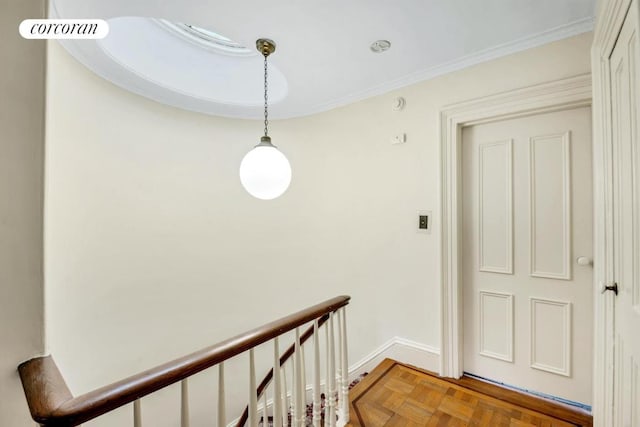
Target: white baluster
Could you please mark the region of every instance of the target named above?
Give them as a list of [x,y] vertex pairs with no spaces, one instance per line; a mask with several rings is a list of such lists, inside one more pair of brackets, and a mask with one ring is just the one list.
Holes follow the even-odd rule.
[[350,420],[349,384],[348,350],[347,341],[346,316],[346,306],[341,309],[342,319],[341,326],[342,330],[341,334],[342,344],[342,356],[341,360],[342,368],[342,393],[341,398],[343,410],[343,420],[346,425]]
[[342,399],[341,395],[342,387],[342,341],[341,337],[342,329],[341,327],[342,319],[340,311],[339,310],[334,313],[337,315],[337,347],[336,374],[336,386],[337,394],[336,399],[337,403],[336,406],[337,420],[338,418],[337,426],[343,426],[342,421],[344,417],[342,407]]
[[142,427],[141,403],[140,399],[136,399],[138,400],[135,400],[133,405],[134,419],[134,427]]
[[250,349],[249,354],[250,363],[249,376],[249,387],[250,389],[248,417],[248,423],[249,427],[257,427],[257,396],[256,391],[255,368],[255,362],[254,349]]
[[343,426],[347,423],[344,422],[344,400],[342,394],[342,382],[344,378],[342,362],[342,356],[344,352],[342,337],[342,311],[339,310],[335,312],[338,316],[338,357],[336,361],[336,377],[337,375],[336,386],[337,394],[336,401],[337,399],[336,411],[338,414],[338,426]]
[[221,362],[218,366],[218,404],[217,423],[218,427],[226,427],[226,413],[225,390],[224,367],[224,362]]
[[320,387],[320,361],[319,338],[319,331],[318,322],[317,318],[314,322],[314,332],[313,336],[314,348],[313,373],[313,386],[312,390],[313,408],[313,427],[321,427],[321,407],[320,396],[321,392]]
[[294,341],[294,348],[293,359],[291,363],[291,388],[290,386],[291,394],[291,401],[290,405],[291,407],[290,411],[291,419],[291,426],[298,427],[297,420],[297,385],[298,379],[297,381],[296,359],[296,347]]
[[279,349],[279,340],[277,336],[274,340],[274,355],[273,378],[274,382],[273,401],[273,427],[279,427],[282,420],[282,411],[281,388],[280,360]]
[[336,388],[335,381],[336,377],[335,366],[335,348],[334,325],[334,314],[332,311],[329,318],[329,348],[328,371],[328,379],[327,377],[329,393],[326,397],[327,405],[327,412],[325,416],[325,424],[327,424],[331,427],[335,427],[336,423]]
[[[263,392],[263,416],[262,426],[265,427],[269,425],[268,418],[267,394],[267,389],[265,388]],[[274,420],[274,425],[275,423],[275,418]]]
[[282,376],[282,393],[283,413],[282,411],[283,426],[287,427],[288,425],[289,408],[287,392],[288,386],[287,388],[286,371],[286,364],[280,369]]
[[188,385],[188,381],[189,380],[185,379],[181,381],[181,427],[189,427],[189,400]]
[[330,374],[330,370],[329,359],[330,355],[329,342],[330,338],[329,325],[329,318],[325,323],[325,371],[326,369],[325,383],[324,392],[325,390],[324,413],[324,425],[327,426],[328,424],[328,405],[330,393],[330,380],[329,382]]
[[300,395],[301,393],[301,426],[303,427],[305,426],[307,405],[306,394],[306,363],[304,346],[301,342],[300,348],[301,368]]
[[302,417],[303,399],[301,393],[302,371],[301,360],[300,337],[299,328],[296,328],[295,339],[295,350],[294,354],[295,366],[294,383],[292,386],[292,390],[294,394],[294,401],[295,407],[294,411],[295,417],[295,426],[297,427],[302,425]]

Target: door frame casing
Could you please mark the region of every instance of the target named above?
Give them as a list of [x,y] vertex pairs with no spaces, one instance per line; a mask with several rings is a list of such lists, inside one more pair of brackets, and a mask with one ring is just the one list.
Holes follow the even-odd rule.
[[[596,248],[595,278],[599,286],[615,281],[614,269],[613,180],[612,100],[610,66],[610,58],[628,13],[639,13],[637,1],[635,10],[630,10],[633,0],[606,0],[599,3],[591,55],[593,79],[593,132],[594,154],[594,187],[596,199],[596,241],[600,243]],[[594,377],[594,398],[593,413],[595,426],[613,426],[615,409],[614,404],[614,390],[615,350],[614,343],[615,331],[614,318],[615,294],[606,291],[606,295],[597,297],[595,307]]]
[[[441,166],[441,186],[442,190],[441,209],[441,267],[442,275],[441,288],[440,375],[449,377],[460,378],[463,373],[463,316],[461,268],[460,258],[462,243],[461,221],[462,217],[461,205],[461,186],[462,128],[466,126],[575,108],[592,106],[592,86],[590,73],[527,87],[445,107],[440,112]],[[600,235],[597,231],[594,235],[594,247],[597,254],[601,244]],[[601,200],[596,193],[593,206],[600,206]],[[600,220],[599,212],[594,212],[594,224]],[[593,267],[599,268],[597,261]],[[597,276],[594,271],[594,284]],[[593,286],[594,293],[598,287]]]

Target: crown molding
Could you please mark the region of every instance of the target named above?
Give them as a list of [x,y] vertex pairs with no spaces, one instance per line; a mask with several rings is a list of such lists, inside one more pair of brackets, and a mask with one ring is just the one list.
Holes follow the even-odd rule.
[[588,17],[529,36],[473,53],[449,62],[412,73],[400,78],[366,90],[354,93],[326,103],[318,104],[310,109],[301,113],[295,117],[310,115],[322,112],[380,95],[414,84],[495,59],[584,33],[593,31],[595,24],[595,17]]

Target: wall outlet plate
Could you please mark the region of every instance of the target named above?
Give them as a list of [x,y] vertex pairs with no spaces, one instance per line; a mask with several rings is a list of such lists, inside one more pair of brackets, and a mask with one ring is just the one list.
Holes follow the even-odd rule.
[[418,233],[431,234],[432,224],[432,211],[420,210],[418,211],[416,228]]

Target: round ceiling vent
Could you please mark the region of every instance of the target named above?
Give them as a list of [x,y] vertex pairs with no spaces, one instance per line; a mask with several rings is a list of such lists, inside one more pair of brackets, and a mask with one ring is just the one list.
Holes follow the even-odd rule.
[[378,40],[374,42],[370,45],[370,47],[371,51],[375,53],[381,53],[386,51],[390,49],[391,45],[391,43],[387,40]]

